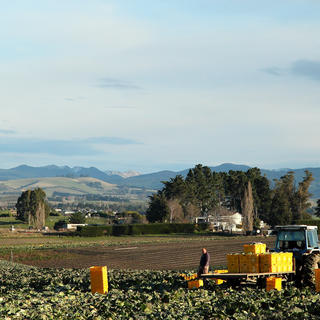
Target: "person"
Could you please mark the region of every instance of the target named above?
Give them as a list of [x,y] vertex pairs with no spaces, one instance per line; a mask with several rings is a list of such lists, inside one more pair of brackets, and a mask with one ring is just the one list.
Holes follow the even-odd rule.
[[200,274],[204,274],[208,273],[209,270],[210,256],[206,249],[207,248],[202,248],[202,254],[200,259],[200,263],[198,271],[198,276],[202,275]]

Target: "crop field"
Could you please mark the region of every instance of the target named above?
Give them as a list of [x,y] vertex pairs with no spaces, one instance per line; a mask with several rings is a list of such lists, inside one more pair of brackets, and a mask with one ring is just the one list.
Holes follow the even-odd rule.
[[171,236],[140,236],[87,238],[71,237],[52,237],[48,236],[38,237],[3,238],[0,245],[0,258],[39,267],[80,268],[87,268],[93,265],[106,265],[110,268],[116,269],[161,270],[171,270],[196,269],[198,265],[202,247],[206,247],[211,256],[211,266],[216,267],[226,266],[226,253],[242,252],[244,244],[252,242],[263,241],[271,248],[274,243],[274,238],[248,237],[237,236],[231,237],[199,236],[182,236]]
[[320,295],[309,289],[303,289],[299,290],[289,284],[281,291],[266,292],[263,288],[245,286],[232,288],[225,285],[217,286],[211,281],[207,281],[203,288],[188,290],[185,282],[178,271],[136,271],[108,270],[109,294],[103,295],[90,293],[89,269],[43,269],[2,261],[0,265],[0,319],[93,319],[97,320],[108,319],[230,319],[238,320],[253,319],[317,319],[320,313]]

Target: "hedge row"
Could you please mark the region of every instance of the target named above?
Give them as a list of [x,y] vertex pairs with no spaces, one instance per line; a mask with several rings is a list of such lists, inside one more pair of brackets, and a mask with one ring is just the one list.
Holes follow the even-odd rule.
[[93,237],[107,235],[112,235],[113,230],[111,225],[101,225],[97,226],[78,226],[77,229],[77,235],[87,237]]
[[128,235],[134,235],[157,234],[185,233],[192,233],[196,230],[196,226],[193,224],[163,224],[160,223],[156,224],[141,224],[125,225],[89,226],[77,227],[77,234],[81,236],[96,236],[111,235],[115,236]]

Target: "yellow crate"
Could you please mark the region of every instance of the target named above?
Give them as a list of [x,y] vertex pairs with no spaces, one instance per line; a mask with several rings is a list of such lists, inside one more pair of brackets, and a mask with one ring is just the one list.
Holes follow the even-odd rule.
[[191,281],[188,281],[188,289],[198,288],[203,286],[203,280],[195,280]]
[[320,269],[315,269],[315,277],[316,291],[319,292],[320,292]]
[[267,272],[281,272],[282,268],[281,257],[279,253],[266,253],[260,255],[260,272],[264,273]]
[[248,268],[248,272],[251,273],[258,273],[260,272],[260,268],[259,263],[255,264],[250,264]]
[[286,266],[286,270],[284,271],[293,271],[293,253],[291,252],[286,252],[288,253],[284,253],[284,257],[285,261],[284,263]]
[[187,281],[196,279],[198,277],[196,273],[188,276],[186,274],[184,278],[186,279],[184,280],[188,280]]
[[250,261],[249,263],[248,255],[244,254],[240,254],[242,255],[239,255],[239,272],[242,273],[248,273],[249,271],[249,267]]
[[94,293],[99,293],[104,294],[108,292],[108,286],[107,267],[105,266],[94,266],[90,268],[91,292]]
[[214,281],[216,285],[220,285],[225,282],[226,282],[226,280],[218,279],[214,279]]
[[[218,285],[222,284],[222,283],[226,282],[226,280],[218,279],[214,279],[214,282]],[[222,269],[224,270],[215,270],[214,273],[222,274],[223,273],[228,273],[228,270]]]
[[265,253],[266,251],[266,244],[262,243],[255,243],[251,244],[245,244],[244,247],[244,253],[251,253],[256,254]]
[[246,254],[240,255],[239,261],[240,265],[240,273],[258,273],[259,271],[259,254],[255,254],[249,253],[251,254]]
[[240,254],[228,254],[227,257],[228,272],[231,273],[238,273],[240,272],[239,265],[239,260]]
[[221,269],[219,270],[214,270],[214,273],[220,273],[218,274],[223,273],[228,273],[228,270],[224,269],[223,270]]
[[282,287],[282,280],[281,278],[273,277],[268,277],[266,280],[266,290],[268,291],[272,290],[276,290],[281,291]]

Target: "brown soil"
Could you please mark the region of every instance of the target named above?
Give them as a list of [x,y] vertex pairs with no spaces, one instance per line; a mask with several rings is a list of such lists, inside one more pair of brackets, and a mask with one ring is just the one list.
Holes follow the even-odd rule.
[[188,241],[173,243],[137,244],[130,244],[105,247],[105,246],[69,249],[59,249],[42,251],[41,258],[23,256],[17,257],[19,261],[23,263],[40,267],[79,268],[87,268],[94,265],[106,265],[111,269],[134,269],[173,270],[196,269],[198,265],[201,253],[201,248],[206,247],[211,257],[211,266],[216,267],[226,266],[226,254],[230,253],[243,252],[243,244],[247,244],[251,242],[265,242],[271,249],[274,245],[275,238],[247,237],[240,237],[238,238],[227,238],[220,240],[210,240]]

